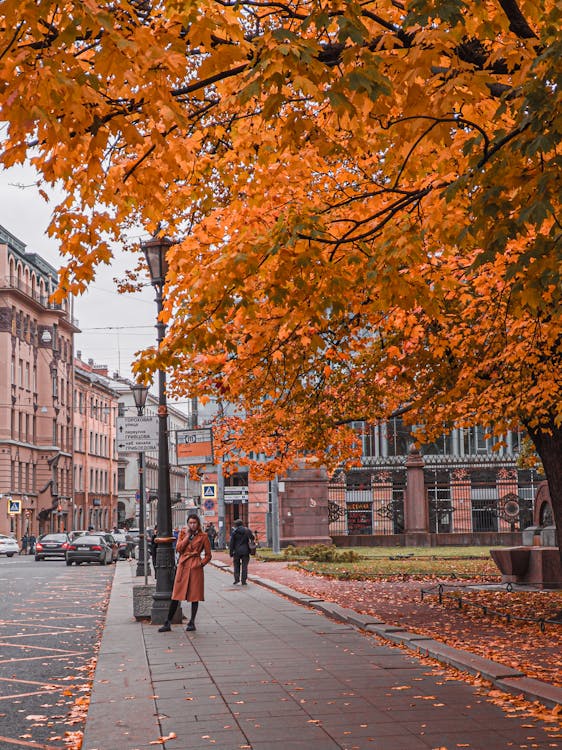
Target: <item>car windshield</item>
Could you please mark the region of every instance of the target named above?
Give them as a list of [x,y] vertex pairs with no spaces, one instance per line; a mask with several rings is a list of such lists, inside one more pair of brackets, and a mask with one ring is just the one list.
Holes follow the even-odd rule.
[[78,538],[74,543],[81,545],[99,544],[104,541],[101,536],[87,535],[83,535]]
[[67,539],[67,535],[65,534],[59,533],[61,534],[48,534],[41,537],[41,541],[66,541]]

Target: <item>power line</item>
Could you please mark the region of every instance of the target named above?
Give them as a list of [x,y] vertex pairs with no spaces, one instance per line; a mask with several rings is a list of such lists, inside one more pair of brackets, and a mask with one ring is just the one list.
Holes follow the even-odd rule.
[[81,332],[100,330],[100,331],[111,330],[121,330],[144,329],[151,329],[155,327],[154,325],[133,325],[131,326],[107,326],[86,328],[82,328]]

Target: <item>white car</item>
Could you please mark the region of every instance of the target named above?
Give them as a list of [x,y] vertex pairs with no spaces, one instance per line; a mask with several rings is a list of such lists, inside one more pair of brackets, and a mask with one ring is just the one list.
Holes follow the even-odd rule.
[[7,557],[11,557],[19,553],[20,549],[18,543],[14,538],[4,535],[0,535],[0,555],[6,555]]

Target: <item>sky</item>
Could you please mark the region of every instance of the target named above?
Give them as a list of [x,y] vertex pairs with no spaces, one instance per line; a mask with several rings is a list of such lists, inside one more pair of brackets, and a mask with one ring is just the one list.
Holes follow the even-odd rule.
[[[95,281],[83,296],[74,299],[74,315],[82,332],[75,336],[75,352],[80,351],[83,362],[93,359],[96,364],[108,364],[110,375],[117,373],[125,377],[131,377],[131,364],[134,360],[136,351],[154,344],[156,339],[155,319],[156,315],[155,292],[149,283],[140,293],[120,295],[112,278],[121,276],[125,269],[136,266],[136,256],[118,252],[112,266],[99,269]],[[0,224],[27,245],[26,252],[36,252],[57,269],[64,261],[58,250],[57,242],[45,234],[55,202],[47,203],[39,194],[34,182],[36,178],[31,167],[18,167],[7,170],[0,170]]]

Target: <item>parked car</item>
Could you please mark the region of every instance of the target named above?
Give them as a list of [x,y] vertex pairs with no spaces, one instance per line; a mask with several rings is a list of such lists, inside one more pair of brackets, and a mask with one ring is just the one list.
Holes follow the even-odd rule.
[[134,556],[134,544],[127,535],[125,531],[119,531],[111,533],[118,544],[118,554],[119,558],[127,559]]
[[11,537],[4,535],[0,535],[0,555],[6,555],[7,557],[11,557],[19,553],[20,549],[17,540]]
[[87,535],[89,533],[88,530],[73,530],[69,532],[69,537],[71,541],[72,541],[78,537],[83,535]]
[[88,534],[93,535],[101,536],[110,548],[112,552],[112,557],[111,562],[116,562],[118,558],[119,552],[119,545],[112,533],[97,531],[93,531]]
[[57,558],[65,558],[66,551],[70,540],[68,534],[64,532],[48,533],[40,536],[35,545],[35,561]]
[[101,565],[111,564],[113,561],[113,550],[109,543],[104,539],[104,535],[87,534],[85,535],[80,535],[70,542],[66,551],[66,565],[70,566],[74,563],[78,565],[84,562],[96,562]]

